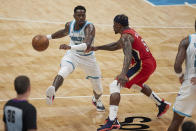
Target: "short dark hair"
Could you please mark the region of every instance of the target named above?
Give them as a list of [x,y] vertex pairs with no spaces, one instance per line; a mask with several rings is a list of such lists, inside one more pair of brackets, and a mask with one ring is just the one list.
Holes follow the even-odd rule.
[[14,83],[15,89],[18,95],[19,94],[24,94],[30,86],[30,81],[28,77],[23,75],[16,77]]
[[128,26],[129,25],[128,18],[126,15],[122,14],[115,16],[114,21],[115,22],[121,24],[123,26]]
[[79,5],[74,8],[74,12],[75,14],[77,10],[84,10],[86,14],[86,10],[84,6]]
[[194,122],[190,121],[187,121],[183,123],[182,127],[182,131],[196,131],[196,126]]

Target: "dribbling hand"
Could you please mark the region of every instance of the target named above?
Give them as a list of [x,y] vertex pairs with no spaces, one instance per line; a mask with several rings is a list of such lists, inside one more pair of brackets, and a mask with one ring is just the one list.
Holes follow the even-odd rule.
[[62,49],[67,50],[72,48],[70,46],[65,44],[61,44],[59,48],[60,49]]

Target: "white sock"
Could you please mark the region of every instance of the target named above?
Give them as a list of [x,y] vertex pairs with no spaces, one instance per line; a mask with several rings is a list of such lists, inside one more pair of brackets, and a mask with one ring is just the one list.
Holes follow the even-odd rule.
[[161,103],[162,99],[161,100],[159,96],[157,96],[153,91],[150,96],[150,97],[158,106],[162,104]]
[[93,98],[92,98],[94,102],[97,102],[97,100],[94,95]]
[[109,119],[112,121],[115,121],[113,120],[117,117],[118,107],[119,106],[114,105],[110,105],[109,115]]

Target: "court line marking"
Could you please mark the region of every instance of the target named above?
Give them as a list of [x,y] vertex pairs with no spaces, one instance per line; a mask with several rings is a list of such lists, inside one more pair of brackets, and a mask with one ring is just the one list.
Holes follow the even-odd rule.
[[187,3],[189,2],[184,2],[185,5],[192,8],[196,8],[196,6],[192,6],[194,5]]
[[147,0],[142,0],[145,2],[149,4],[154,7],[157,6],[155,5],[149,1]]
[[[85,98],[90,98],[93,96],[57,96],[59,97],[55,97],[55,99],[70,99]],[[136,96],[145,95],[141,93],[136,93],[134,94],[121,94],[121,96]],[[176,94],[179,92],[161,92],[159,93],[155,93],[159,95],[164,94]],[[29,98],[29,100],[43,100],[47,98],[43,97],[45,98],[42,97],[40,98]],[[102,97],[108,97],[111,95],[102,95]],[[9,100],[0,100],[0,102],[4,102]]]
[[[39,23],[54,24],[65,24],[65,22],[58,21],[54,21],[40,20],[22,19],[24,18],[9,18],[0,16],[0,20],[13,21],[21,22],[34,23]],[[135,28],[156,28],[169,29],[167,28],[176,29],[180,28],[184,29],[186,28],[191,29],[195,27],[189,26],[132,26]],[[110,24],[112,25],[106,24],[100,24],[96,23],[93,25],[100,26],[111,27],[114,25]]]
[[145,2],[154,7],[168,7],[172,6],[170,7],[175,6],[188,6],[194,8],[196,8],[195,6],[192,6],[196,4],[191,4],[187,2],[184,2],[184,5],[182,2],[182,4],[168,5],[156,5],[151,2],[147,0],[142,0]]

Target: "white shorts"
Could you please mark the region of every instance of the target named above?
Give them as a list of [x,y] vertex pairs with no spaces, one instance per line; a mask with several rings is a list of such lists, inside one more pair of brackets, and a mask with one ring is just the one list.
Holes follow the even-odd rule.
[[72,72],[76,67],[81,67],[79,68],[83,69],[87,76],[86,75],[87,80],[89,78],[97,79],[101,78],[101,72],[99,67],[96,61],[95,55],[93,51],[91,54],[86,54],[88,55],[84,56],[74,53],[70,51],[67,51],[67,52],[64,56],[61,61],[61,67],[66,66],[67,63],[71,64],[73,68]]
[[196,85],[192,85],[190,81],[191,80],[187,80],[185,81],[184,81],[181,87],[173,107],[173,111],[177,113],[182,116],[184,116],[191,117],[192,113],[196,106]]

